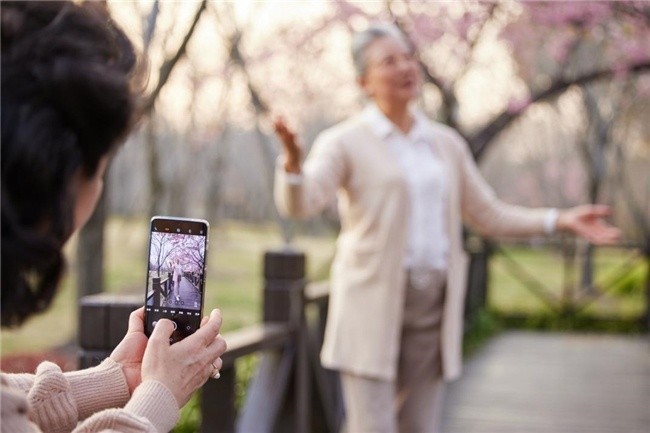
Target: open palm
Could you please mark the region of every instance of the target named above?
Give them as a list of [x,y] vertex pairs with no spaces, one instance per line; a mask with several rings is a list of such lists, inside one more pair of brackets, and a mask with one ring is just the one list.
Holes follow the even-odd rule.
[[615,243],[621,238],[621,231],[617,228],[606,222],[604,219],[610,215],[610,211],[609,207],[600,205],[582,205],[562,211],[558,219],[558,228],[562,230],[573,232],[575,235],[579,236],[596,245],[610,245]]

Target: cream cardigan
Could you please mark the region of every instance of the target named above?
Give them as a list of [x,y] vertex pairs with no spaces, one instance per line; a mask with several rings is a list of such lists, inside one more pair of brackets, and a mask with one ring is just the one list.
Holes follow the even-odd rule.
[[63,373],[57,365],[47,362],[40,364],[35,374],[1,374],[1,415],[0,429],[2,433],[63,432],[90,432],[165,433],[172,429],[177,422],[179,409],[174,396],[166,386],[156,381],[146,381],[138,386],[131,397],[120,365],[109,358],[98,366],[75,372]]
[[[275,199],[279,211],[286,215],[303,218],[318,214],[337,194],[341,226],[330,276],[330,303],[321,360],[325,367],[392,381],[396,376],[403,309],[405,272],[402,266],[406,247],[409,197],[405,179],[386,145],[374,134],[362,116],[356,116],[325,131],[319,135],[304,165],[302,183],[291,182],[280,165],[276,168]],[[463,248],[463,221],[482,234],[494,236],[544,234],[544,220],[550,209],[530,209],[509,205],[500,201],[482,177],[469,152],[467,144],[454,130],[439,123],[429,122],[427,126],[436,152],[446,166],[449,177],[447,220],[449,237],[449,266],[441,333],[443,375],[446,380],[456,379],[461,373],[463,314],[465,297],[468,257]]]

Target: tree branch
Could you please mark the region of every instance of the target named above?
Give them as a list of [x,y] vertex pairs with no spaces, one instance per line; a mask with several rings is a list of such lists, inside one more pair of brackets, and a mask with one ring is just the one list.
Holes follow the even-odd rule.
[[207,0],[202,0],[202,1],[195,15],[192,23],[188,31],[178,49],[174,55],[165,60],[159,71],[159,79],[155,88],[146,99],[143,108],[143,114],[147,114],[151,111],[160,92],[168,80],[173,69],[180,59],[186,52],[187,45],[193,34],[199,20],[207,5]]
[[[516,112],[512,112],[505,110],[498,115],[476,134],[468,138],[469,145],[476,160],[480,160],[486,150],[494,138],[523,113],[525,109]],[[528,105],[548,99],[559,95],[573,85],[583,85],[595,81],[611,78],[620,72],[612,68],[594,71],[572,78],[560,78],[545,89],[532,96]],[[642,74],[650,71],[650,60],[641,63],[632,65],[626,69],[628,74]]]
[[650,24],[650,5],[644,3],[644,8],[639,5],[631,4],[627,2],[614,2],[612,6],[613,10],[620,13],[634,18],[638,18],[644,20],[648,24]]

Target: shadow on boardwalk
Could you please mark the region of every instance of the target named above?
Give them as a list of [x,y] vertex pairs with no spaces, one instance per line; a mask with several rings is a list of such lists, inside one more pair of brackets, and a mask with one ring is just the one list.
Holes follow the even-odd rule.
[[444,433],[650,433],[650,341],[647,336],[623,336],[522,332],[506,332],[492,340],[466,363],[463,378],[449,386],[445,410]]

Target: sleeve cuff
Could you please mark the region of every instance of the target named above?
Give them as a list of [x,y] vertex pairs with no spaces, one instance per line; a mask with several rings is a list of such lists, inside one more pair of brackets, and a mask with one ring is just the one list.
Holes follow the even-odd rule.
[[544,230],[547,235],[552,234],[556,232],[556,228],[559,212],[557,209],[554,208],[549,210],[545,216],[544,221]]
[[276,171],[279,171],[283,176],[286,182],[290,185],[301,185],[303,181],[303,176],[301,172],[300,174],[294,173],[290,173],[284,170],[284,163],[281,157],[278,157],[276,161]]
[[303,181],[303,177],[302,174],[290,173],[286,173],[285,176],[287,183],[291,185],[301,185]]
[[159,432],[168,432],[175,426],[179,418],[179,409],[177,401],[170,390],[160,382],[153,380],[147,380],[139,385],[134,392],[132,397],[125,407],[125,410],[138,416],[146,418]]
[[80,419],[84,419],[96,412],[105,409],[123,407],[129,399],[129,393],[127,384],[121,366],[111,358],[108,358],[99,365],[91,368],[65,374],[70,384],[71,388],[78,410]]

